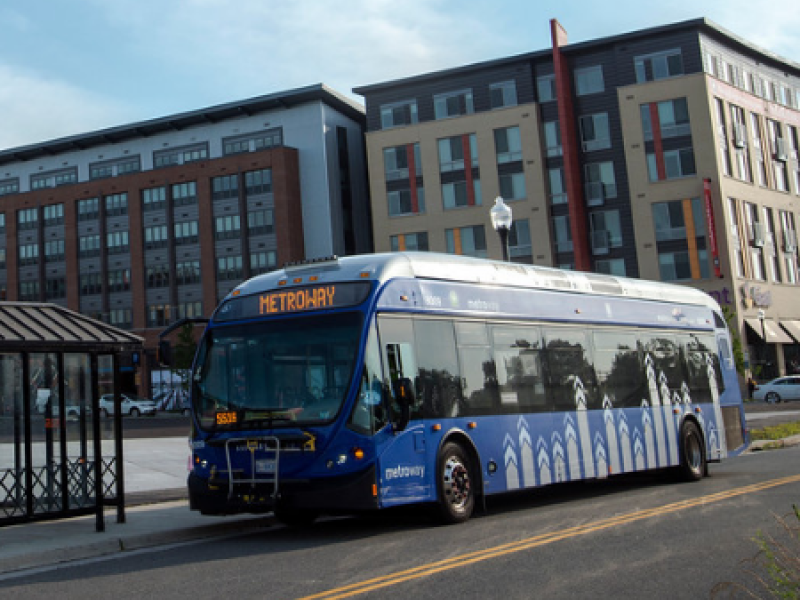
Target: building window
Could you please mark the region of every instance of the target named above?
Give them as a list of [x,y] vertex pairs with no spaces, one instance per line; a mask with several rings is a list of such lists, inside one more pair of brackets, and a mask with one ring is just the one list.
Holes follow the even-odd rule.
[[635,57],[634,62],[637,83],[641,83],[683,75],[684,73],[682,58],[680,49],[674,49],[661,52]]
[[172,185],[172,197],[174,206],[180,206],[193,205],[197,203],[197,186],[195,181]]
[[119,309],[111,309],[108,314],[108,323],[114,327],[123,328],[130,328],[132,325],[132,309],[121,308]]
[[743,250],[742,238],[740,234],[737,205],[737,200],[729,197],[726,204],[727,215],[730,226],[729,232],[731,243],[730,245],[734,253],[734,258],[733,260],[737,278],[744,278],[744,262],[745,260]]
[[580,117],[580,126],[582,146],[584,152],[606,149],[611,147],[609,123],[608,115],[605,113],[599,113]]
[[263,169],[261,170],[245,172],[245,187],[247,196],[252,196],[262,194],[268,194],[272,192],[272,184],[271,169]]
[[0,213],[0,234],[4,234],[6,230],[6,218],[5,213]]
[[248,226],[248,231],[251,236],[270,234],[274,233],[273,211],[270,209],[263,209],[265,210],[252,211],[247,214]]
[[170,324],[171,320],[170,314],[172,309],[169,305],[161,304],[147,306],[148,314],[147,323],[148,327],[164,327]]
[[215,240],[239,239],[240,235],[240,231],[241,227],[239,215],[227,215],[229,216],[217,217],[215,220]]
[[94,163],[89,165],[90,180],[119,176],[131,173],[139,172],[141,169],[141,164],[140,157],[136,156],[117,160],[107,161],[100,163]]
[[499,174],[500,195],[507,201],[522,200],[526,198],[526,189],[524,172],[516,172],[514,173],[503,173]]
[[793,284],[797,284],[798,280],[797,266],[798,240],[793,213],[785,211],[779,211],[779,218],[781,226],[781,247],[783,251],[784,267],[787,283]]
[[532,245],[529,226],[529,221],[526,219],[519,219],[512,222],[512,226],[509,232],[508,240],[509,248],[509,257],[512,259],[525,259],[525,262],[532,262]]
[[77,183],[78,179],[77,167],[69,168],[31,176],[31,190],[42,189]]
[[64,204],[57,204],[43,207],[44,219],[44,226],[47,227],[63,224],[64,220]]
[[177,286],[186,285],[198,284],[201,282],[200,261],[185,261],[176,263],[175,276]]
[[38,244],[24,244],[19,247],[19,266],[29,266],[38,264],[39,252],[39,248]]
[[474,112],[472,90],[461,90],[434,96],[434,108],[435,116],[436,120],[471,114]]
[[[478,158],[477,139],[475,134],[457,136],[438,140],[439,159],[440,173],[465,170],[465,160],[468,160],[470,168],[478,166]],[[469,152],[469,156],[465,156],[465,152]]]
[[29,209],[17,210],[17,223],[19,231],[36,229],[38,226],[38,210],[34,207]]
[[405,251],[429,251],[428,232],[418,232],[412,233],[396,235],[390,237],[390,244],[392,252]]
[[567,192],[565,187],[564,172],[562,167],[548,169],[549,180],[549,184],[551,204],[555,205],[562,204],[566,204],[568,200]]
[[102,294],[102,277],[101,273],[88,273],[80,275],[80,295],[82,296]]
[[585,169],[586,202],[588,206],[593,206],[602,205],[607,198],[616,198],[617,194],[617,189],[615,181],[614,163],[610,161],[606,162],[586,164]]
[[513,80],[491,84],[489,87],[490,97],[490,105],[492,109],[515,106],[517,105],[517,99],[516,82]]
[[[688,251],[678,251],[674,252],[659,252],[658,256],[659,260],[660,276],[662,281],[674,281],[689,280],[693,279],[692,273],[690,256]],[[698,250],[698,258],[700,269],[700,278],[704,279],[709,278],[707,254],[706,249]]]
[[219,200],[231,198],[238,198],[239,189],[238,182],[238,175],[230,175],[212,178],[212,198],[215,200]]
[[519,126],[502,129],[498,129],[494,130],[495,146],[498,164],[503,164],[511,162],[517,162],[522,160],[522,151],[521,136]]
[[144,230],[144,237],[145,249],[152,249],[165,248],[169,245],[168,230],[167,225],[159,225],[155,226],[147,227]]
[[575,77],[576,95],[579,96],[603,92],[604,90],[604,83],[602,66],[598,65],[589,67],[575,69]]
[[[696,238],[703,238],[706,233],[704,207],[700,198],[693,198],[689,200],[680,200],[667,202],[653,203],[652,208],[656,238],[656,242],[663,242],[687,239],[688,230],[693,231]],[[687,230],[687,223],[691,225]]]
[[130,269],[117,269],[108,271],[108,284],[110,293],[126,292],[130,290],[130,283],[131,273]]
[[104,197],[106,214],[107,217],[128,215],[127,196],[126,192],[107,196]]
[[415,99],[403,101],[384,105],[380,107],[381,127],[384,129],[410,125],[418,123],[417,103]]
[[396,190],[387,192],[387,196],[389,216],[398,216],[418,214],[425,212],[424,191],[423,187],[416,187],[416,195],[412,195],[411,190]]
[[415,178],[420,173],[421,167],[421,159],[419,143],[404,145],[386,148],[383,150],[384,157],[385,181],[406,180],[411,177],[409,156],[412,157],[415,174]]
[[88,258],[100,256],[101,249],[100,236],[98,235],[79,236],[79,258]]
[[22,301],[39,301],[39,291],[40,289],[38,281],[21,281],[19,284],[19,299]]
[[258,151],[271,148],[279,147],[283,145],[282,128],[276,128],[262,132],[254,133],[223,139],[223,155],[232,155]]
[[0,269],[5,269],[6,267],[6,248],[4,247],[0,247]]
[[2,196],[19,193],[19,179],[8,179],[0,181],[0,196]]
[[546,153],[547,157],[558,157],[563,155],[563,150],[561,141],[560,126],[559,121],[549,121],[544,123]]
[[651,182],[656,182],[665,179],[674,179],[693,176],[696,175],[696,171],[693,148],[684,148],[665,152],[664,151],[663,158],[664,177],[660,177],[657,156],[653,153],[647,153],[648,174]]
[[[669,138],[690,135],[691,131],[688,107],[686,97],[677,99],[659,102],[655,105],[658,116],[658,125],[661,138]],[[652,104],[643,104],[640,109],[645,141],[654,140],[652,117]]]
[[170,287],[170,268],[166,265],[155,266],[147,267],[145,275],[146,275],[146,287],[149,289]]
[[194,301],[192,302],[184,302],[176,305],[177,318],[182,319],[193,318],[202,316],[202,303],[199,301]]
[[65,259],[65,240],[47,240],[44,247],[45,253],[45,262],[63,262]]
[[568,215],[553,217],[553,236],[556,253],[573,252],[573,242],[571,236],[571,231],[569,219]]
[[99,218],[99,198],[88,198],[90,199],[79,200],[77,203],[77,217],[78,221],[95,220]]
[[611,211],[600,211],[589,213],[591,243],[594,255],[608,254],[611,248],[621,247],[623,243],[619,213],[616,209]]
[[555,78],[554,74],[537,77],[537,85],[538,101],[541,103],[546,102],[555,101],[557,97],[556,93]]
[[730,105],[732,132],[732,140],[733,144],[736,169],[736,177],[742,181],[751,182],[753,181],[750,159],[750,150],[748,142],[748,137],[745,111],[739,107],[734,105]]
[[441,184],[443,203],[445,209],[461,208],[471,206],[478,206],[482,205],[480,184],[480,179],[474,178],[472,189],[470,194],[469,182],[465,180]]
[[121,254],[129,252],[129,235],[127,231],[119,231],[106,234],[106,249],[109,254]]
[[142,192],[142,208],[144,212],[163,209],[166,207],[166,187],[158,187],[156,188],[144,189]]
[[275,251],[267,251],[265,252],[250,253],[250,263],[251,275],[255,275],[268,272],[277,269],[277,255]]
[[599,259],[595,261],[595,271],[599,273],[623,277],[627,276],[624,258],[617,258],[615,259]]
[[159,168],[179,165],[206,159],[208,158],[208,143],[203,143],[184,147],[154,152],[154,156],[153,163],[155,168]]
[[242,258],[241,254],[234,256],[220,257],[217,261],[217,270],[218,280],[223,281],[229,281],[233,280],[237,281],[243,279]]
[[199,239],[198,228],[198,221],[188,221],[186,222],[179,222],[174,224],[174,229],[175,245],[185,245],[198,243]]
[[465,255],[477,257],[486,258],[487,254],[485,234],[484,226],[480,225],[478,226],[457,228],[453,229],[445,229],[447,252],[452,254]]

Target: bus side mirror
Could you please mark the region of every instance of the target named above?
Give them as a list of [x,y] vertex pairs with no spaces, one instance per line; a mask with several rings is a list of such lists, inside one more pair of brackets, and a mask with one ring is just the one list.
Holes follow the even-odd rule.
[[406,378],[399,378],[392,383],[392,389],[395,402],[399,409],[399,414],[397,419],[393,421],[393,425],[396,431],[401,431],[406,428],[410,420],[411,407],[413,404],[413,387],[410,379]]
[[171,344],[169,340],[160,340],[158,346],[158,361],[161,365],[168,366],[172,366],[173,361]]

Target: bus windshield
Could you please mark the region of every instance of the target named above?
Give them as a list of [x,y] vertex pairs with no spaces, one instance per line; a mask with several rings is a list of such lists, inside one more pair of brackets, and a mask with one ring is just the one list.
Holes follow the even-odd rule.
[[203,429],[294,426],[299,424],[322,423],[334,419],[343,405],[356,363],[363,320],[361,313],[351,312],[331,315],[308,317],[224,326],[209,330],[202,343],[193,378],[193,406]]

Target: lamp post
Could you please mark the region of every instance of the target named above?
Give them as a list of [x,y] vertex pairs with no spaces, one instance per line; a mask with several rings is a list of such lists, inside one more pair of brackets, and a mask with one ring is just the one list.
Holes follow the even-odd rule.
[[498,196],[495,200],[495,205],[490,211],[490,215],[493,228],[496,230],[500,238],[503,258],[504,261],[509,261],[508,236],[512,223],[512,210],[509,206],[505,204],[502,197]]
[[765,378],[766,356],[766,346],[767,342],[765,328],[765,312],[763,309],[759,309],[757,313],[758,318],[760,323],[762,339],[762,346],[761,357],[762,371],[761,376]]

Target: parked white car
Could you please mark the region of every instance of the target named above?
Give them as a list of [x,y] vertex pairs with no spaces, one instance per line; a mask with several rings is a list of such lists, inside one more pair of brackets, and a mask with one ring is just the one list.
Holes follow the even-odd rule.
[[[134,417],[145,416],[154,416],[156,413],[156,403],[149,399],[130,394],[123,393],[121,396],[121,414]],[[109,416],[114,414],[114,394],[106,394],[100,397],[99,408],[101,416]]]
[[767,383],[757,385],[753,395],[754,400],[762,400],[771,403],[775,403],[783,401],[794,400],[800,399],[800,376],[785,376],[774,379]]

